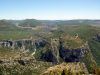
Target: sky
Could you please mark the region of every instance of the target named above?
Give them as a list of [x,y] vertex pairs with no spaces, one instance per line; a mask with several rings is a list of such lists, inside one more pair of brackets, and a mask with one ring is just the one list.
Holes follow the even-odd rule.
[[25,19],[33,19],[48,20],[62,20],[77,19],[100,19],[100,0],[0,0],[0,19],[18,19],[16,20]]

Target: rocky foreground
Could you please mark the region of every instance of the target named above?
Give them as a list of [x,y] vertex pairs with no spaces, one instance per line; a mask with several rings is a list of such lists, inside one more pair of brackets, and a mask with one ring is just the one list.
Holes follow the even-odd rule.
[[[41,39],[37,39],[33,41],[34,40],[20,40],[14,41],[4,40],[0,42],[1,51],[0,56],[0,75],[90,75],[88,74],[100,75],[100,70],[98,67],[97,69],[96,63],[89,46],[87,41],[83,43],[83,39],[82,41],[77,35],[75,38],[67,36],[68,37],[62,38],[63,37],[57,38],[52,38],[48,40]],[[94,40],[98,39],[95,36]],[[69,39],[70,37],[70,41]],[[74,40],[74,44],[73,42]],[[77,43],[77,47],[76,45]],[[7,48],[7,52],[6,50]],[[70,46],[71,45],[73,46]]]
[[78,63],[63,63],[49,68],[42,74],[44,75],[89,75],[88,71],[84,63],[76,62]]

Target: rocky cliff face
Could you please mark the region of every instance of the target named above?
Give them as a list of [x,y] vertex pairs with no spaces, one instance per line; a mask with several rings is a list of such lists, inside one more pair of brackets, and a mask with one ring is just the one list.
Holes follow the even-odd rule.
[[59,54],[59,56],[55,56],[51,50],[49,50],[45,53],[42,54],[41,59],[51,62],[54,62],[59,63],[60,62],[60,58],[61,59],[66,62],[79,62],[84,56],[86,52],[86,49],[78,48],[80,49],[67,49],[61,48],[63,49],[58,50]]
[[69,62],[79,62],[82,58],[83,56],[84,58],[85,53],[85,49],[80,48],[76,49],[66,49],[62,48],[61,50],[60,48],[60,56],[64,61]]
[[[19,49],[25,50],[29,49],[30,50],[34,50],[35,47],[37,52],[39,51],[39,49],[44,48],[47,50],[44,52],[43,51],[45,50],[41,50],[40,55],[40,59],[42,59],[46,61],[51,62],[57,63],[61,62],[61,60],[65,61],[66,62],[78,62],[83,58],[85,54],[88,50],[85,48],[84,47],[72,49],[64,47],[63,42],[62,40],[58,38],[54,38],[53,40],[52,38],[50,42],[45,41],[47,40],[41,39],[33,40],[29,39],[15,40],[14,41],[8,40],[4,40],[0,41],[0,46],[2,47],[6,47],[16,49],[16,48]],[[47,46],[48,43],[48,48]]]
[[41,39],[34,40],[30,39],[23,39],[19,40],[1,40],[0,43],[0,47],[6,48],[5,47],[14,49],[18,49],[27,50],[27,49],[31,50],[35,48],[37,48],[44,47],[46,44],[45,40]]
[[[32,48],[34,49],[35,47],[36,51],[36,52],[40,53],[37,55],[36,53],[33,55],[38,56],[39,54],[39,58],[43,61],[43,60],[45,61],[55,63],[52,65],[57,64],[58,64],[62,62],[68,62],[65,64],[66,63],[58,65],[53,67],[49,69],[45,72],[44,71],[43,75],[67,75],[78,74],[80,75],[85,74],[89,75],[88,74],[87,68],[86,68],[88,65],[89,66],[88,71],[91,67],[91,62],[92,64],[93,65],[95,61],[93,59],[91,52],[89,48],[88,43],[86,43],[80,47],[78,48],[68,48],[67,46],[67,49],[63,43],[65,42],[60,39],[54,38],[55,39],[51,39],[51,41],[48,41],[43,39],[39,39],[32,41],[34,40],[27,40],[29,39],[25,40],[26,39],[22,40],[16,40],[12,41],[8,40],[4,40],[0,42],[0,46],[3,47],[13,48],[24,49],[24,50],[29,49],[31,50]],[[22,65],[25,65],[27,61],[21,60],[17,60],[18,63]],[[84,61],[80,61],[83,59],[85,59]],[[3,63],[3,61],[0,61],[0,63]],[[87,65],[86,64],[86,63],[89,64]],[[86,65],[86,66],[86,67],[84,66]],[[29,47],[30,46],[32,47]]]
[[28,49],[28,46],[33,46],[34,45],[33,42],[34,44],[33,40],[27,39],[24,39],[20,40],[1,40],[0,43],[0,47],[4,47],[5,48],[6,47],[14,49],[16,48],[19,49]]
[[83,58],[85,54],[88,50],[87,49],[82,47],[82,48],[71,49],[67,48],[64,47],[62,42],[61,42],[57,39],[52,39],[51,42],[50,46],[48,47],[50,47],[46,52],[42,54],[41,59],[51,62],[53,62],[57,63],[62,62],[59,60],[62,60],[66,62],[78,62]]

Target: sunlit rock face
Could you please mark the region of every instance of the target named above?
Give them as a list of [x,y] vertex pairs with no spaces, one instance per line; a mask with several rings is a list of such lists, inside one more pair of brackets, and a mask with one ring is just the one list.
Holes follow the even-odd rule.
[[[34,42],[32,40],[28,39],[23,39],[19,40],[1,40],[0,43],[0,47],[6,48],[4,47],[15,49],[21,49],[25,50],[30,48],[34,45]],[[31,50],[32,49],[30,49],[30,50]]]
[[34,49],[38,48],[36,49],[45,47],[46,43],[47,42],[43,39],[38,39],[34,40],[30,39],[21,39],[19,40],[0,40],[0,48],[10,48],[14,50],[18,50],[16,49],[24,51],[25,50],[30,51],[34,51]]
[[13,44],[13,42],[9,40],[1,40],[0,43],[0,47],[11,47]]

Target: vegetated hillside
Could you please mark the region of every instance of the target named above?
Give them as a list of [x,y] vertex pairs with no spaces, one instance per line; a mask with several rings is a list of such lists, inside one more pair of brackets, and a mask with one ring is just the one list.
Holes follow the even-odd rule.
[[92,39],[89,41],[90,48],[94,57],[96,61],[98,66],[100,66],[100,42],[96,41]]
[[97,27],[89,25],[81,25],[83,26],[79,25],[75,25],[77,26],[71,25],[73,26],[68,25],[67,27],[67,25],[65,26],[61,25],[60,27],[59,25],[57,30],[52,30],[51,32],[55,33],[56,37],[58,35],[59,37],[59,35],[64,33],[67,34],[75,36],[77,33],[79,37],[85,40],[87,40],[91,38],[100,32],[99,28],[100,29],[99,27]]
[[0,31],[6,30],[4,31],[13,30],[15,29],[15,27],[13,23],[6,20],[0,20]]
[[42,24],[39,20],[31,19],[25,19],[27,20],[22,20],[19,24],[19,26],[28,27],[34,27],[42,25]]
[[95,25],[100,26],[100,20],[94,20],[82,19],[79,19],[75,20],[58,20],[54,21],[55,24],[60,25]]
[[14,50],[11,48],[6,48],[8,47],[4,48],[1,48],[0,46],[0,75],[41,75],[42,71],[45,71],[48,67],[52,66],[52,63],[40,61],[36,61],[34,57],[35,56],[32,56],[30,52],[25,53],[25,52],[20,51],[20,49],[14,49]]
[[41,26],[41,25],[45,26],[43,25],[50,26],[54,26],[59,25],[57,26],[62,25],[64,26],[65,24],[65,26],[68,25],[93,25],[100,26],[100,20],[88,20],[84,19],[80,20],[82,19],[76,20],[42,20],[30,19],[27,19],[23,20],[6,20],[14,24],[17,23],[21,26],[30,27]]
[[33,36],[33,31],[29,29],[24,29],[16,27],[16,23],[17,23],[20,21],[17,22],[14,20],[15,21],[11,20],[12,21],[8,20],[0,20],[0,40],[7,39],[20,39],[24,38],[22,39],[27,38],[31,38],[29,37]]
[[[45,59],[49,60],[50,57],[51,58],[52,58],[52,54],[48,51],[46,50],[50,50],[52,48],[51,44],[51,39],[53,40],[53,39],[57,42],[58,42],[57,39],[58,39],[62,36],[64,42],[63,44],[64,50],[62,47],[62,53],[61,57],[64,59],[59,59],[59,60],[63,61],[63,60],[67,61],[71,61],[73,60],[72,57],[76,58],[75,59],[75,61],[79,61],[77,59],[80,57],[76,57],[79,55],[81,48],[82,45],[87,41],[88,41],[89,47],[96,61],[98,68],[100,65],[100,59],[99,61],[100,55],[100,51],[99,42],[96,41],[91,38],[95,37],[95,36],[100,33],[100,28],[95,26],[91,26],[92,23],[95,24],[98,22],[99,25],[99,22],[97,21],[87,21],[81,20],[59,21],[44,21],[34,20],[34,22],[32,18],[32,20],[23,20],[19,22],[20,21],[11,21],[1,20],[0,23],[0,38],[1,40],[8,39],[6,40],[10,39],[14,40],[21,39],[25,39],[28,38],[29,40],[31,36],[33,41],[34,39],[39,41],[37,42],[41,44],[37,44],[40,46],[43,46],[44,43],[41,43],[41,42],[42,41],[37,39],[44,39],[46,42],[47,43],[45,47],[41,47],[37,48],[36,54],[35,55],[36,59],[39,58],[45,58]],[[19,25],[25,27],[23,26],[30,27],[35,27],[39,25],[42,26],[40,25],[44,26],[44,25],[48,27],[47,29],[45,28],[41,28],[34,30],[25,28],[19,28],[14,24],[19,23]],[[28,69],[24,68],[27,70],[27,74],[28,72],[32,72],[33,74],[35,74],[41,69],[41,70],[42,72],[42,68],[39,67],[37,68],[41,68],[38,70],[39,69],[35,69],[35,71],[33,71],[34,68],[30,69],[31,68],[29,65]],[[89,66],[88,70],[91,67],[90,64],[92,62],[87,60],[91,58],[91,56],[89,55],[84,58],[84,59],[88,65]],[[5,56],[5,51],[7,55],[7,51],[8,52],[8,56],[10,56],[9,49],[6,51],[5,50],[4,48],[0,49],[1,52],[0,52],[3,57],[2,52]],[[52,42],[53,46],[54,46],[53,48],[58,49],[59,49],[59,44],[60,43],[55,44],[55,42]],[[50,64],[44,67],[44,68],[48,68],[49,65],[50,67]],[[18,68],[15,64],[17,70],[20,65],[18,65]],[[70,54],[67,57],[66,53]],[[25,70],[23,70],[23,75],[25,72]],[[58,46],[58,48],[56,48],[55,45]],[[6,70],[8,71],[8,66]],[[65,50],[67,51],[69,52],[65,52]],[[17,53],[15,53],[16,55],[17,57]],[[55,61],[55,57],[53,60]],[[13,69],[14,65],[13,67],[10,69]],[[0,70],[2,70],[2,66],[1,68]],[[24,67],[19,68],[21,69]],[[75,53],[72,52],[76,51],[75,52]],[[46,56],[48,57],[46,58],[45,56]],[[41,60],[44,61],[43,59]],[[49,57],[48,55],[49,53]],[[56,60],[58,61],[58,59]],[[45,54],[46,52],[46,55]],[[64,53],[66,54],[63,54]],[[70,55],[71,54],[73,55]],[[51,60],[53,59],[50,59]]]
[[[100,51],[99,45],[100,47],[99,42],[96,41],[92,39],[94,37],[98,34],[100,34],[100,27],[98,27],[87,25],[81,26],[77,25],[79,26],[63,26],[65,27],[61,26],[62,27],[58,28],[58,30],[51,31],[56,35],[54,36],[60,36],[60,34],[66,35],[64,36],[65,38],[67,34],[68,36],[68,34],[73,36],[74,38],[78,33],[78,37],[82,39],[84,40],[82,41],[88,41],[89,45],[93,55],[94,56],[96,61],[98,65],[99,66],[100,66],[99,62],[100,63],[99,57],[100,59],[100,54],[98,53],[100,53],[99,49]],[[79,45],[77,43],[74,45],[74,41],[73,41],[68,44],[70,44],[74,46],[75,47],[75,45]]]

